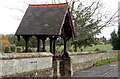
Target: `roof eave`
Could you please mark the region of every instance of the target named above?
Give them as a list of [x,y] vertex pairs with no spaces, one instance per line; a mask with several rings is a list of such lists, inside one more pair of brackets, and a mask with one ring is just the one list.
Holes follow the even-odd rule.
[[69,6],[66,10],[63,20],[61,26],[59,33],[60,36],[61,34],[61,30],[62,32],[63,25],[65,21],[66,15],[68,12],[68,10]]

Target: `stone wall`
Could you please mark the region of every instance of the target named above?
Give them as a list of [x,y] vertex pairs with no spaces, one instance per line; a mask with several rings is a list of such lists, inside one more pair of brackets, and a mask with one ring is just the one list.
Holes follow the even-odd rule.
[[42,52],[38,53],[3,53],[1,54],[0,52],[0,77],[10,77],[8,76],[13,77],[30,77],[28,76],[37,77],[49,77],[53,76],[52,63],[52,57],[53,55],[51,53],[47,52]]
[[73,52],[75,53],[69,52],[69,53],[71,60],[72,68],[73,72],[75,72],[86,68],[90,67],[97,61],[99,61],[103,59],[112,58],[116,56],[118,56],[118,54],[120,51],[109,51],[105,52],[80,52],[82,53],[78,52]]
[[[55,61],[53,61],[53,55],[51,53],[47,52],[42,52],[38,53],[0,53],[0,78],[9,77],[53,77],[51,76],[55,75],[59,76],[60,74],[60,69],[58,69],[62,66],[60,66],[60,62],[59,60]],[[120,51],[108,51],[106,52],[69,52],[69,56],[71,57],[65,58],[67,57],[63,57],[63,61],[62,63],[64,64],[63,68],[64,66],[65,75],[69,76],[74,74],[72,73],[89,67],[90,67],[97,61],[99,61],[103,59],[112,58],[118,56],[118,53],[120,56]],[[54,74],[53,72],[54,69]]]

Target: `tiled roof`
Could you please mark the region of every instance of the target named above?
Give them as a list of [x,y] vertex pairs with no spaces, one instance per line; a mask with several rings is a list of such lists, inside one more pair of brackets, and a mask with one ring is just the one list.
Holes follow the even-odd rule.
[[59,4],[44,4],[38,5],[34,4],[30,4],[29,7],[61,7],[68,6],[68,3],[61,3]]
[[[17,30],[15,35],[60,35],[62,28],[61,28],[63,25],[65,20],[66,14],[69,14],[68,3],[64,3],[60,4],[50,4],[34,5],[29,5],[29,6],[19,26]],[[67,25],[70,26],[71,29],[73,27],[69,25],[71,25],[72,24]]]

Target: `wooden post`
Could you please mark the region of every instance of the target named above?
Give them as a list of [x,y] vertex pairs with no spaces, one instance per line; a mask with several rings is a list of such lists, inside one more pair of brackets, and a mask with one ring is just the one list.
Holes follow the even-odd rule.
[[37,52],[40,52],[41,48],[41,42],[40,38],[37,38]]
[[51,37],[50,40],[50,52],[53,53],[53,41]]
[[29,38],[31,36],[22,36],[25,41],[25,49],[26,47],[25,52],[28,52],[28,48],[29,44],[28,46]]
[[20,35],[17,35],[17,40],[20,41]]
[[41,40],[43,41],[43,52],[45,52],[45,40]]
[[64,54],[66,54],[66,40],[64,38]]
[[55,52],[56,48],[55,50],[56,46],[56,39],[54,39],[53,42],[53,53],[55,56]]
[[45,52],[45,43],[46,37],[42,37],[43,47],[43,52]]
[[25,53],[26,52],[28,52],[28,44],[29,40],[28,42],[29,39],[25,39],[26,45]]

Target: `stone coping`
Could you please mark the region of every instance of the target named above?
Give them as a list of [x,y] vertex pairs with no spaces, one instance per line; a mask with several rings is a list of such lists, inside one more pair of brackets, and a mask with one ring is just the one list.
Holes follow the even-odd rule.
[[78,55],[85,55],[92,54],[105,53],[110,53],[115,52],[120,53],[120,50],[113,50],[111,51],[97,51],[85,52],[68,52],[69,56]]
[[37,52],[35,53],[0,53],[0,60],[5,60],[14,59],[18,59],[29,58],[33,58],[46,57],[52,57],[54,55],[52,53],[48,52],[38,52],[40,53]]

